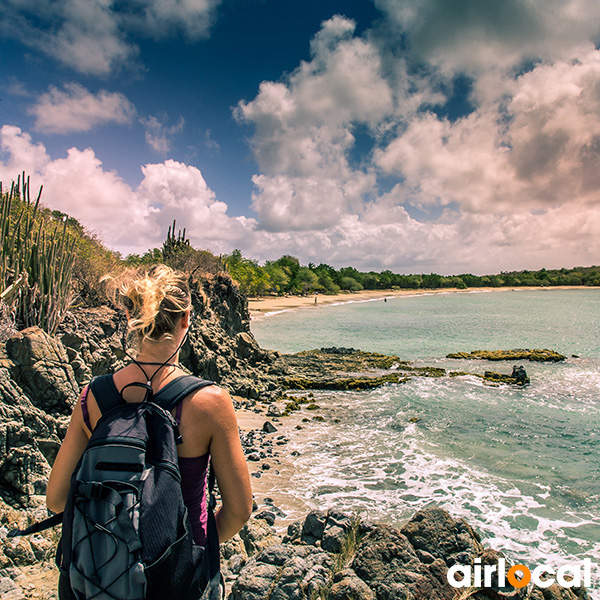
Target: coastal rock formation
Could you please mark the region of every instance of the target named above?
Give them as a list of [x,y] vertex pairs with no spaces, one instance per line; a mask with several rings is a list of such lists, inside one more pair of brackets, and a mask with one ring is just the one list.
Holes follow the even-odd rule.
[[[437,507],[419,511],[401,530],[382,524],[376,525],[337,511],[313,511],[303,520],[290,525],[284,538],[273,527],[282,511],[270,505],[246,525],[238,535],[222,546],[223,568],[230,600],[268,599],[273,600],[339,600],[454,599],[457,593],[447,582],[446,572],[454,564],[470,564],[477,557],[496,563],[500,554],[482,547],[478,535],[463,519],[456,519]],[[115,310],[106,306],[93,309],[73,309],[53,338],[34,328],[15,334],[0,351],[0,597],[10,599],[56,598],[56,570],[52,564],[58,529],[21,539],[6,538],[9,528],[23,527],[44,517],[43,499],[50,467],[66,431],[69,414],[81,386],[93,376],[114,370],[127,361],[121,338],[123,322]],[[227,386],[232,393],[245,397],[244,406],[251,408],[258,402],[270,403],[288,389],[316,389],[320,386],[344,386],[332,389],[360,389],[389,382],[400,382],[414,376],[441,377],[453,374],[435,367],[417,367],[396,357],[334,347],[285,357],[260,348],[250,331],[247,302],[227,277],[218,277],[203,283],[203,291],[194,293],[193,302],[197,317],[181,356],[188,370]],[[243,444],[256,478],[269,467],[275,446],[286,442],[270,423],[243,436]],[[533,600],[585,600],[586,590],[553,587],[543,590],[529,590]],[[310,392],[306,397],[290,398],[283,413],[273,404],[268,416],[274,421],[303,404],[315,407]],[[492,588],[471,593],[476,600],[521,597],[522,591]]]
[[[563,588],[555,584],[544,590],[530,586],[521,588],[498,587],[496,577],[489,588],[454,589],[448,582],[448,569],[455,565],[472,565],[475,559],[481,559],[481,565],[497,564],[502,553],[482,547],[479,535],[462,519],[457,519],[438,507],[430,507],[417,512],[401,530],[388,525],[371,523],[335,510],[310,512],[303,520],[290,524],[283,539],[263,518],[252,518],[234,538],[221,545],[222,567],[228,600],[393,600],[409,598],[413,600],[455,600],[466,590],[474,600],[590,600],[584,587]],[[10,592],[20,599],[55,598],[58,573],[51,563],[59,531],[51,530],[28,538],[6,539],[7,532],[15,526],[24,527],[42,516],[42,508],[27,512],[14,510],[0,502],[0,591]]]
[[[229,583],[233,582],[228,600],[307,600],[311,598],[326,600],[395,600],[409,598],[413,600],[452,600],[459,597],[461,590],[451,587],[447,577],[448,569],[454,565],[472,565],[474,560],[479,558],[483,564],[497,564],[502,554],[494,550],[483,548],[478,534],[462,519],[455,519],[447,512],[435,506],[417,512],[401,530],[384,524],[373,524],[336,511],[312,511],[304,520],[289,525],[287,537],[254,552],[249,552],[231,568],[232,559],[226,559],[224,572]],[[527,588],[499,587],[494,578],[490,588],[469,588],[469,597],[479,600],[521,599],[527,597],[548,600],[584,600],[588,597],[585,589],[553,587],[552,593],[531,586]],[[269,527],[265,527],[266,535],[272,535]]]
[[45,494],[47,479],[50,469],[49,460],[53,460],[66,430],[66,421],[68,417],[56,418],[36,407],[11,377],[10,370],[6,367],[0,367],[0,498],[18,505],[25,505],[31,496]]
[[11,360],[8,364],[12,377],[31,401],[33,405],[51,414],[58,415],[70,415],[78,393],[78,386],[73,369],[70,365],[65,347],[59,340],[50,336],[38,327],[30,327],[10,337],[6,343],[6,356]]
[[493,351],[485,350],[476,350],[469,353],[465,352],[451,353],[445,357],[452,359],[464,359],[473,360],[477,359],[493,361],[513,360],[527,360],[535,362],[560,362],[566,360],[566,356],[552,350],[546,349],[514,349],[510,350],[497,350]]

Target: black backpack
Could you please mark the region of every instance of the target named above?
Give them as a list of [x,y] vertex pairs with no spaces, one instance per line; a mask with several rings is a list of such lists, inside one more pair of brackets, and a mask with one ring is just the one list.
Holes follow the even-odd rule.
[[[177,443],[181,441],[177,424],[170,412],[186,395],[213,383],[190,376],[183,376],[171,381],[149,399],[135,403],[126,403],[114,385],[111,374],[92,378],[90,386],[102,414],[72,476],[71,486],[62,520],[62,536],[58,547],[56,561],[60,571],[59,596],[62,600],[198,600],[205,590],[211,600],[219,598],[220,573],[218,536],[213,510],[215,502],[213,494],[214,474],[210,468],[207,543],[202,547],[194,544],[191,526],[183,500],[177,456]],[[32,533],[43,528],[45,522],[20,533]]]

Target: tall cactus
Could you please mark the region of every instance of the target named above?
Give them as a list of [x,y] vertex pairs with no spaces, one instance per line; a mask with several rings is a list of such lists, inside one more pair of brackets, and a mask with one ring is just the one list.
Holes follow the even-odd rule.
[[186,231],[184,227],[183,231],[179,230],[177,236],[175,233],[176,222],[174,219],[172,226],[169,226],[166,240],[163,243],[162,252],[164,261],[168,263],[170,259],[174,258],[175,256],[183,251],[187,251],[191,248],[189,239],[186,239]]
[[34,204],[30,201],[30,178],[23,173],[11,187],[10,192],[3,192],[0,182],[1,209],[0,214],[0,299],[12,307],[17,325],[21,327],[36,325],[50,333],[55,332],[69,304],[71,297],[71,278],[74,259],[74,240],[67,234],[67,217],[62,226],[40,214],[39,206],[42,190],[41,186]]

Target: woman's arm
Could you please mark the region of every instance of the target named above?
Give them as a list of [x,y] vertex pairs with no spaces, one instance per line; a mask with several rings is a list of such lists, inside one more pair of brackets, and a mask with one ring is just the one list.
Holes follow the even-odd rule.
[[47,507],[52,511],[58,513],[64,510],[70,486],[71,476],[88,442],[88,438],[84,425],[80,398],[74,408],[66,435],[54,462],[47,486],[46,501]]
[[246,522],[252,513],[252,493],[247,465],[240,441],[237,421],[231,398],[227,392],[221,388],[215,387],[203,390],[201,403],[205,412],[205,417],[209,422],[211,432],[210,453],[221,496],[222,504],[216,515],[216,519],[220,542],[225,541],[237,533]]

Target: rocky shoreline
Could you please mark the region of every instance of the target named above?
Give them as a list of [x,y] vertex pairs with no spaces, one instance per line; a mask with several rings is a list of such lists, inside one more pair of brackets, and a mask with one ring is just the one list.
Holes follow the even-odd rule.
[[[500,555],[481,547],[479,535],[467,524],[434,507],[419,512],[401,529],[366,522],[357,515],[313,511],[300,521],[291,522],[268,494],[268,482],[279,469],[290,468],[290,457],[286,456],[287,435],[278,430],[288,415],[301,410],[306,419],[322,419],[309,390],[326,389],[353,390],[406,381],[412,377],[478,376],[492,384],[519,382],[492,378],[480,374],[418,366],[399,358],[349,349],[329,348],[287,356],[260,348],[251,333],[247,302],[227,277],[216,276],[193,295],[196,318],[181,358],[188,371],[210,379],[231,390],[237,408],[255,417],[252,422],[262,424],[240,431],[257,494],[256,513],[239,535],[222,546],[223,568],[230,600],[287,599],[375,600],[467,598],[448,584],[445,572],[454,564],[470,564],[477,556],[493,562]],[[50,467],[66,431],[69,416],[80,389],[90,377],[119,368],[127,359],[121,344],[122,323],[114,310],[107,306],[94,309],[72,309],[53,338],[35,327],[11,334],[0,346],[0,598],[8,600],[56,598],[57,571],[52,565],[58,530],[23,538],[6,538],[9,528],[22,527],[46,516],[43,500]],[[526,588],[471,590],[473,598],[531,598],[535,600],[588,598],[584,588],[560,588],[555,585],[543,590]]]

